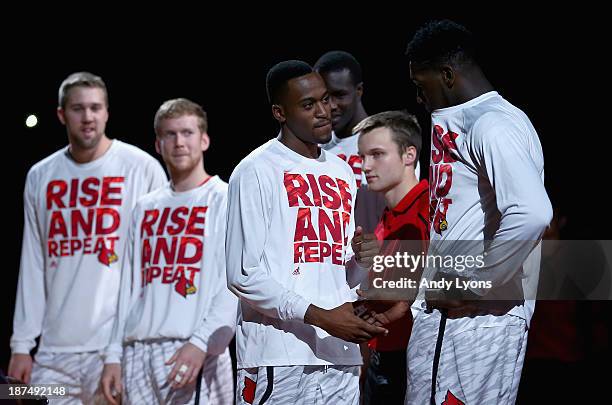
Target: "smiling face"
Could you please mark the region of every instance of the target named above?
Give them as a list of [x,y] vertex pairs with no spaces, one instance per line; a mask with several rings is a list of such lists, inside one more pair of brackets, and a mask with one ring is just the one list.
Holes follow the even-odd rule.
[[68,90],[64,106],[58,108],[57,113],[60,120],[66,127],[70,143],[72,147],[82,150],[91,150],[97,148],[105,133],[106,124],[109,116],[106,100],[106,95],[103,89],[96,87],[76,86]]

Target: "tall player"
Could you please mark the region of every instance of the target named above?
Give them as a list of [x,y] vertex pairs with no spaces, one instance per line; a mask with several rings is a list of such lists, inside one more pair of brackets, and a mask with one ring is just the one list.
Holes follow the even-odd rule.
[[475,244],[485,248],[483,265],[460,273],[451,267],[431,266],[425,269],[423,279],[430,280],[462,278],[467,281],[490,283],[491,288],[482,288],[476,283],[466,289],[456,288],[425,294],[426,303],[417,299],[413,307],[416,313],[408,351],[408,387],[406,403],[415,404],[431,403],[510,404],[515,402],[525,351],[529,322],[533,311],[540,257],[539,241],[552,216],[552,209],[543,184],[544,167],[542,149],[536,132],[526,115],[499,95],[487,79],[476,60],[472,35],[463,26],[445,20],[431,22],[419,29],[408,46],[407,53],[410,63],[410,75],[417,88],[417,99],[432,115],[432,138],[430,180],[432,219],[430,253],[455,257],[472,252],[470,241],[484,241]]
[[[203,404],[233,404],[233,378],[228,345],[233,336],[236,322],[237,298],[228,290],[225,269],[225,238],[227,203],[227,185],[217,176],[211,176],[205,171],[203,154],[209,147],[210,141],[207,131],[207,115],[200,106],[186,99],[173,99],[162,104],[155,115],[156,150],[162,155],[172,182],[140,199],[134,211],[123,268],[118,314],[110,344],[107,349],[102,384],[105,396],[111,403],[117,403],[113,393],[123,391],[123,404],[195,404],[198,371],[203,368],[200,395]],[[123,370],[123,385],[120,377]]]
[[[66,385],[71,396],[65,399],[66,403],[90,403],[98,385],[103,365],[101,350],[108,344],[115,315],[120,276],[120,262],[123,258],[128,226],[132,209],[139,197],[167,183],[165,172],[155,159],[138,148],[107,137],[105,129],[108,118],[108,99],[106,87],[101,78],[85,71],[69,75],[60,86],[57,115],[67,130],[69,145],[33,166],[27,176],[24,195],[24,229],[20,271],[11,345],[12,353],[8,374],[25,382]],[[34,364],[30,355],[39,334],[41,338]]]
[[360,228],[354,233],[353,208],[356,190],[354,174],[345,162],[317,146],[329,141],[331,134],[329,97],[323,79],[306,62],[285,60],[268,71],[266,84],[273,115],[280,125],[280,134],[255,150],[238,165],[230,178],[228,202],[228,226],[226,244],[228,286],[241,299],[237,330],[238,383],[237,402],[241,404],[268,403],[314,404],[319,403],[357,404],[359,397],[358,377],[361,358],[358,345],[349,342],[362,342],[387,331],[357,318],[350,302],[350,286],[361,282],[379,249],[376,241],[365,237]]

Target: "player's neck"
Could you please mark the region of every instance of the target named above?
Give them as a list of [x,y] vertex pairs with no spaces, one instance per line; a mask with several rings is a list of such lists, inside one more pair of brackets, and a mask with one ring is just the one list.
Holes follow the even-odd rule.
[[457,105],[465,103],[482,95],[495,90],[493,86],[484,75],[480,69],[476,69],[470,73],[467,79],[462,80],[456,95],[456,99],[453,101],[453,105]]
[[70,144],[68,150],[71,157],[75,162],[82,164],[91,162],[99,158],[105,154],[112,145],[112,141],[104,134],[96,146],[92,148],[86,149],[80,148],[75,144]]
[[384,197],[386,202],[387,207],[391,209],[395,208],[401,201],[419,182],[414,172],[414,169],[410,170],[410,171],[398,185],[384,193]]
[[174,191],[181,192],[189,191],[202,185],[205,181],[211,177],[205,170],[203,164],[199,164],[192,170],[188,172],[171,172],[171,185]]
[[359,102],[354,115],[348,125],[344,128],[335,132],[336,137],[343,139],[349,137],[353,135],[353,128],[364,119],[368,116],[361,102]]
[[286,146],[290,149],[299,154],[307,158],[316,159],[320,156],[320,149],[317,143],[313,143],[305,142],[300,139],[296,136],[289,130],[285,127],[282,127],[280,135],[277,139]]

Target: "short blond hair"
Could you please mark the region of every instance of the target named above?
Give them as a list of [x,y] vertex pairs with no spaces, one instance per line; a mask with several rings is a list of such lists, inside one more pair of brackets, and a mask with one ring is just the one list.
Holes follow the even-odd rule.
[[176,118],[186,115],[195,115],[198,119],[198,126],[201,132],[207,132],[208,127],[207,114],[201,106],[185,98],[174,99],[165,101],[159,108],[155,115],[154,122],[154,129],[157,136],[159,136],[158,132],[162,121],[165,119]]
[[415,147],[416,151],[415,168],[418,161],[422,145],[421,128],[416,117],[412,114],[405,111],[386,111],[367,117],[354,127],[353,133],[365,134],[377,128],[388,128],[391,132],[393,142],[397,145],[400,155],[403,154],[406,148],[411,146]]
[[82,87],[99,88],[103,90],[105,97],[106,106],[108,109],[108,97],[107,88],[101,77],[88,72],[77,72],[71,74],[64,80],[60,86],[58,94],[58,103],[59,107],[64,108],[69,90],[75,87]]

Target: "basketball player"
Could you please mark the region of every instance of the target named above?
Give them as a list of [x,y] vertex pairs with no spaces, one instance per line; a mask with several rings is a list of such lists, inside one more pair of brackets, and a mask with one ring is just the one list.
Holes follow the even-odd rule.
[[266,84],[273,115],[281,127],[279,135],[255,150],[238,165],[230,178],[228,202],[228,227],[226,243],[228,286],[241,299],[237,328],[238,386],[236,398],[238,404],[281,403],[309,404],[320,403],[357,404],[359,399],[359,369],[361,358],[358,344],[384,332],[384,328],[368,324],[354,314],[349,290],[362,280],[378,251],[377,241],[365,237],[361,228],[354,231],[353,208],[356,190],[354,174],[347,163],[317,146],[329,141],[331,134],[330,100],[323,79],[306,62],[285,60],[268,71]]
[[[128,226],[137,198],[167,183],[165,172],[155,159],[138,148],[107,137],[105,129],[108,118],[108,97],[106,87],[101,78],[85,71],[69,75],[60,86],[57,115],[67,130],[69,145],[34,165],[28,173],[24,195],[24,229],[20,271],[11,344],[12,353],[8,374],[27,383],[43,384],[60,384],[67,387],[70,395],[56,403],[90,403],[98,386],[103,366],[102,350],[108,344],[115,315],[120,276],[120,263],[123,258]],[[33,363],[30,354],[38,336],[42,337]]]
[[487,241],[475,244],[485,247],[483,265],[469,270],[436,265],[426,267],[422,278],[428,282],[459,278],[467,282],[481,282],[465,288],[422,289],[414,305],[415,319],[408,349],[408,385],[406,404],[511,404],[515,402],[526,347],[528,327],[534,307],[533,284],[537,285],[540,257],[539,242],[552,217],[552,209],[543,184],[544,167],[542,150],[537,133],[526,115],[496,92],[478,64],[472,34],[461,25],[445,20],[431,22],[419,29],[408,46],[407,53],[410,63],[410,76],[417,88],[417,99],[432,115],[432,139],[430,177],[431,221],[431,253],[456,257],[465,254],[470,241]]
[[[107,349],[102,384],[106,398],[116,404],[113,392],[122,392],[121,371],[125,387],[122,403],[134,404],[151,403],[176,404],[194,404],[196,385],[201,386],[200,400],[202,404],[233,404],[233,379],[228,345],[234,334],[238,299],[226,287],[224,240],[226,221],[227,185],[217,176],[211,176],[205,171],[203,154],[209,147],[207,115],[200,106],[187,99],[173,99],[162,104],[155,115],[156,150],[161,154],[171,178],[170,184],[142,198],[136,206],[123,271],[118,314],[111,343]],[[203,366],[202,381],[197,385],[198,373]]]

